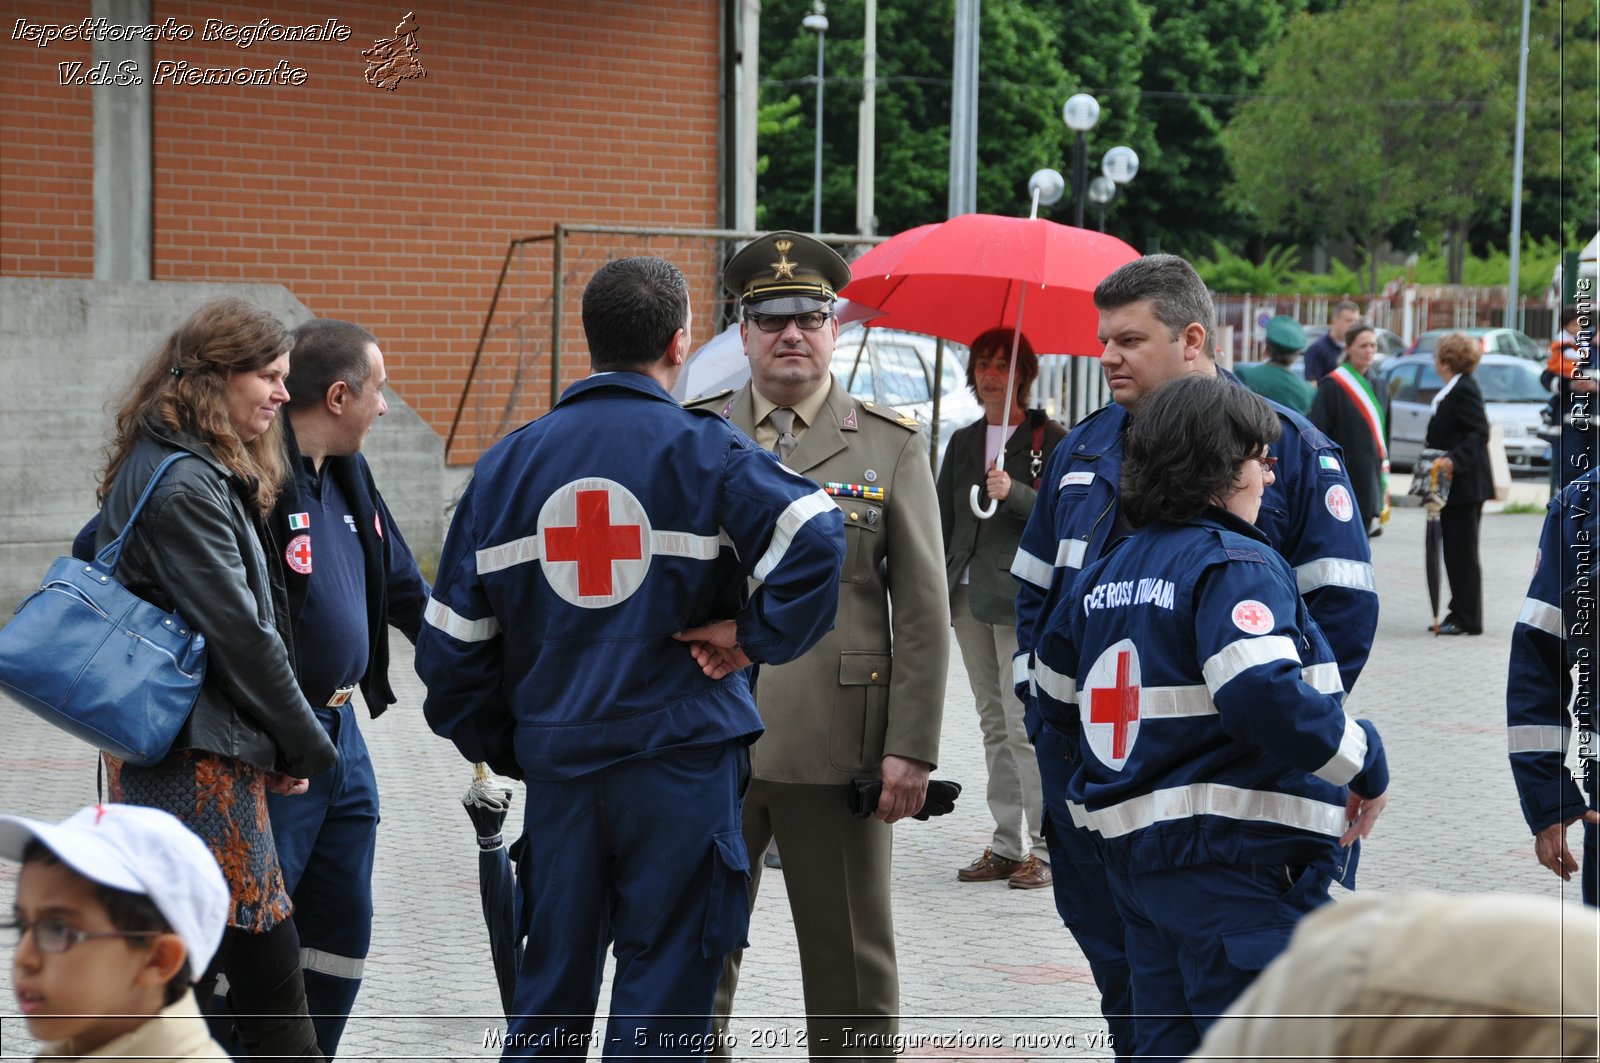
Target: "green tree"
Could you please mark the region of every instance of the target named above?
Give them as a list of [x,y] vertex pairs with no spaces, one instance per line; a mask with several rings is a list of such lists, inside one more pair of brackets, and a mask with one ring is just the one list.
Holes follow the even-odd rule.
[[1509,121],[1493,27],[1477,17],[1470,0],[1361,0],[1321,14],[1296,17],[1269,54],[1260,96],[1242,107],[1221,138],[1235,173],[1237,195],[1268,227],[1304,237],[1332,233],[1352,237],[1365,252],[1369,287],[1376,289],[1378,255],[1385,236],[1396,225],[1420,220],[1461,232],[1497,189],[1508,189]]
[[1262,54],[1280,39],[1288,20],[1304,8],[1304,0],[1192,0],[1188,3],[1151,3],[1150,39],[1140,68],[1141,110],[1154,130],[1148,154],[1141,152],[1141,171],[1135,182],[1124,190],[1128,209],[1121,215],[1123,235],[1143,250],[1158,240],[1163,248],[1193,256],[1211,248],[1213,239],[1241,247],[1256,227],[1250,212],[1238,209],[1226,192],[1234,177],[1219,137],[1244,98],[1256,92],[1263,78]]

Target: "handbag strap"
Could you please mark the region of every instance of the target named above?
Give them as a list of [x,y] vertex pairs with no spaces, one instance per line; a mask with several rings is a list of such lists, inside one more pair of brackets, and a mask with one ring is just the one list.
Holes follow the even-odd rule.
[[139,516],[156,487],[168,469],[177,462],[192,455],[181,452],[171,454],[158,465],[132,510],[121,532],[96,555],[95,562],[107,570],[107,574],[114,574],[119,564],[125,542],[132,531]]

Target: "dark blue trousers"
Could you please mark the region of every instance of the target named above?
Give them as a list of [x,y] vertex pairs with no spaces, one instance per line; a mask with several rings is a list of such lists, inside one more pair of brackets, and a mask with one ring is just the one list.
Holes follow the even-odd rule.
[[1131,874],[1110,868],[1108,877],[1127,926],[1128,957],[1138,1009],[1134,1031],[1142,1061],[1183,1061],[1198,1047],[1206,1029],[1239,997],[1265,966],[1286,948],[1299,918],[1328,902],[1332,868],[1261,865],[1210,865]]
[[1125,940],[1125,927],[1091,834],[1075,826],[1066,805],[1067,785],[1077,766],[1080,751],[1075,739],[1044,725],[1035,739],[1044,805],[1045,835],[1051,858],[1054,897],[1059,914],[1084,953],[1101,995],[1101,1005],[1118,1061],[1134,1058],[1136,1032],[1132,1016],[1135,1005]]
[[590,1044],[607,946],[614,942],[615,965],[608,1023],[600,1044],[605,1057],[703,1057],[711,1044],[711,1016],[717,982],[727,953],[744,946],[749,923],[749,862],[742,836],[741,801],[750,781],[748,747],[736,742],[707,748],[672,750],[618,764],[572,780],[527,782],[525,830],[529,842],[519,881],[528,936],[503,1058],[585,1058]]
[[332,1061],[358,992],[372,935],[372,876],[379,816],[377,785],[368,750],[358,725],[352,702],[337,708],[317,708],[316,712],[340,754],[337,766],[311,779],[308,793],[289,797],[268,794],[268,807],[283,875],[294,904],[294,919],[301,943],[307,1001],[321,1052]]

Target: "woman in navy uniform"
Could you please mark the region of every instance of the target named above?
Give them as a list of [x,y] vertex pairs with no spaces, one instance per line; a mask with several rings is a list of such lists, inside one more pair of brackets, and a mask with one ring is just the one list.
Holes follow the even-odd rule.
[[1327,902],[1330,882],[1354,885],[1355,840],[1368,834],[1386,802],[1387,770],[1382,743],[1372,724],[1350,718],[1342,708],[1343,688],[1332,652],[1299,595],[1294,572],[1253,523],[1276,462],[1267,449],[1280,436],[1279,420],[1264,400],[1217,377],[1189,375],[1155,389],[1128,431],[1122,478],[1124,512],[1139,531],[1086,568],[1051,616],[1033,668],[1040,710],[1056,732],[1077,735],[1080,756],[1066,796],[1074,821],[1093,834],[1124,924],[1136,1012],[1133,1031],[1142,1059],[1183,1059],[1198,1045],[1205,1029],[1285,946],[1300,916]]

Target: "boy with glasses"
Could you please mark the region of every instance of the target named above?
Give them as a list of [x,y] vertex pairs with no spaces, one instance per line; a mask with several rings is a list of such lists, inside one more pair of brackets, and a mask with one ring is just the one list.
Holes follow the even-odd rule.
[[12,978],[17,1008],[31,1035],[47,1043],[41,1056],[99,1056],[153,1060],[228,1059],[226,1051],[211,1038],[190,989],[194,978],[205,971],[221,939],[230,907],[229,891],[211,850],[173,816],[157,809],[113,804],[87,807],[59,825],[13,816],[0,817],[0,857],[21,862],[11,916],[0,924],[0,944],[13,948]]

